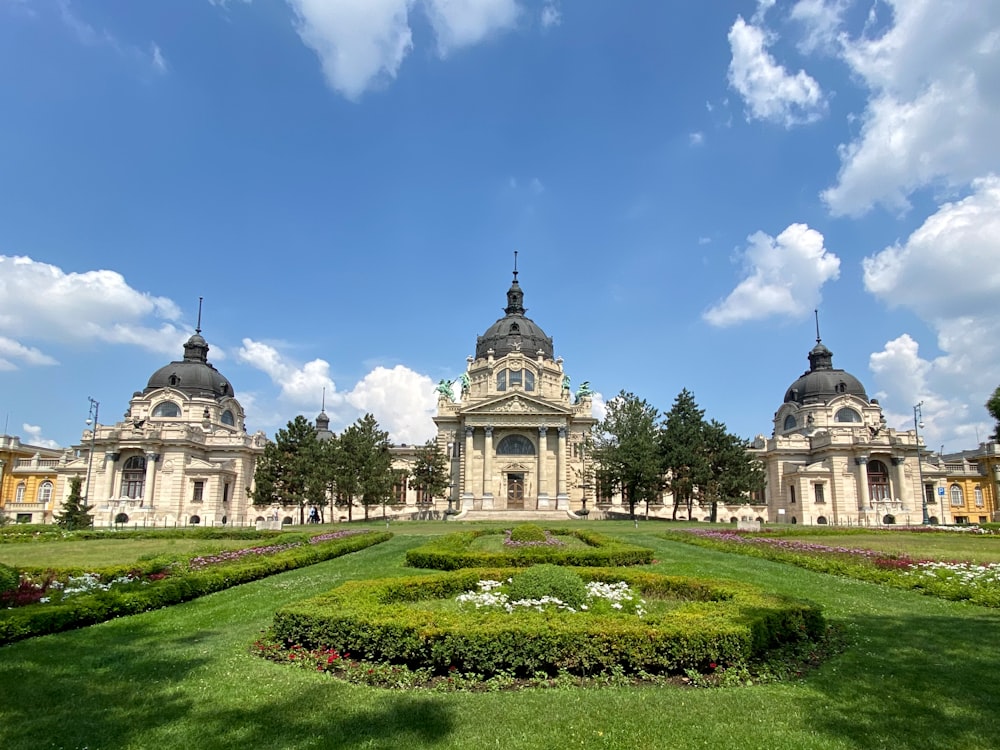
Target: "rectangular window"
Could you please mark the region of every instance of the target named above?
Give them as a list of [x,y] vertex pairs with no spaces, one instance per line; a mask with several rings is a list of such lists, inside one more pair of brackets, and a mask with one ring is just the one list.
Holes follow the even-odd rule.
[[511,387],[518,386],[522,385],[522,370],[509,370],[509,383]]
[[203,502],[204,488],[205,482],[202,480],[195,480],[193,486],[193,496],[192,498],[193,502]]
[[16,516],[15,522],[19,524],[30,524],[32,520],[32,513],[17,513]]
[[222,502],[224,503],[228,503],[230,498],[230,483],[224,483],[223,491],[223,495]]
[[789,487],[789,500],[790,504],[796,504],[796,497],[795,486],[793,485]]
[[936,504],[936,497],[935,493],[934,484],[930,483],[924,485],[925,499],[928,504]]
[[392,495],[396,504],[404,504],[406,500],[407,486],[407,478],[406,474],[399,473],[395,477],[392,490]]
[[975,503],[976,507],[984,507],[984,497],[983,492],[981,486],[977,485],[974,490]]
[[820,504],[826,503],[825,502],[824,484],[818,483],[814,485],[814,497],[815,503]]
[[431,502],[431,498],[425,492],[424,487],[416,487],[416,501],[418,504],[423,503],[427,503]]

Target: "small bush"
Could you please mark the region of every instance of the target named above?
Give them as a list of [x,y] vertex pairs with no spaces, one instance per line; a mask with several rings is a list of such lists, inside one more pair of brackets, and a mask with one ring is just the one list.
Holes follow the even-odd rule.
[[511,531],[510,540],[517,542],[546,542],[546,537],[545,531],[540,527],[534,524],[520,524]]
[[20,577],[18,571],[11,567],[0,563],[0,594],[16,589],[18,586]]
[[513,577],[508,594],[511,600],[533,599],[538,600],[546,596],[553,597],[576,609],[587,600],[586,586],[580,575],[569,568],[550,564],[533,566]]

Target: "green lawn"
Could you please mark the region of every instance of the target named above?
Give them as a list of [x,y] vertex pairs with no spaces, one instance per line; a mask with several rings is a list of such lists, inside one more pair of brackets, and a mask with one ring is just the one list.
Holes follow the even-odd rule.
[[669,748],[993,748],[1000,732],[999,642],[1000,612],[819,574],[785,565],[659,540],[660,525],[587,524],[656,550],[657,572],[747,580],[772,590],[809,598],[823,605],[829,619],[844,625],[853,644],[846,652],[799,682],[728,689],[610,688],[595,690],[542,690],[493,694],[393,692],[343,684],[326,676],[253,658],[246,650],[279,605],[326,590],[346,580],[415,573],[402,565],[405,550],[424,542],[427,533],[457,530],[458,524],[393,524],[394,540],[348,556],[239,587],[178,606],[59,635],[39,638],[0,648],[0,747],[10,750],[25,748],[369,748],[626,748],[633,750]]
[[828,537],[814,534],[803,535],[783,534],[780,538],[805,542],[876,550],[894,554],[902,554],[914,558],[948,561],[957,560],[985,563],[1000,562],[1000,536],[982,536],[969,533],[917,532],[890,532]]
[[117,539],[112,538],[86,541],[67,541],[35,542],[0,545],[0,562],[16,567],[54,567],[58,568],[77,567],[101,567],[128,563],[161,555],[208,555],[227,549],[239,549],[251,546],[255,543],[244,539],[195,539],[191,538]]

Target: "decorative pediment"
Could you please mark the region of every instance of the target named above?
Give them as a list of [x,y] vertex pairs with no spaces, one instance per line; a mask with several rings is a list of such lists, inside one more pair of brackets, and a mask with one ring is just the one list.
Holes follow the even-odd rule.
[[461,414],[468,415],[499,414],[504,415],[512,414],[517,415],[550,415],[567,416],[572,414],[572,410],[562,405],[555,404],[531,397],[522,393],[506,394],[506,395],[462,409]]

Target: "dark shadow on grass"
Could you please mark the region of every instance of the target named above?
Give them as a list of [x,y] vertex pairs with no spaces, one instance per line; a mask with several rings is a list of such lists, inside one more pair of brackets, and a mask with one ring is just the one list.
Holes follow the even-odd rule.
[[1000,647],[994,635],[1000,631],[1000,614],[970,607],[971,616],[856,617],[850,621],[856,641],[846,653],[832,662],[809,683],[825,695],[822,705],[816,705],[811,723],[816,731],[850,742],[852,746],[870,748],[988,748],[1000,745],[1000,686],[996,680],[1000,667]]

